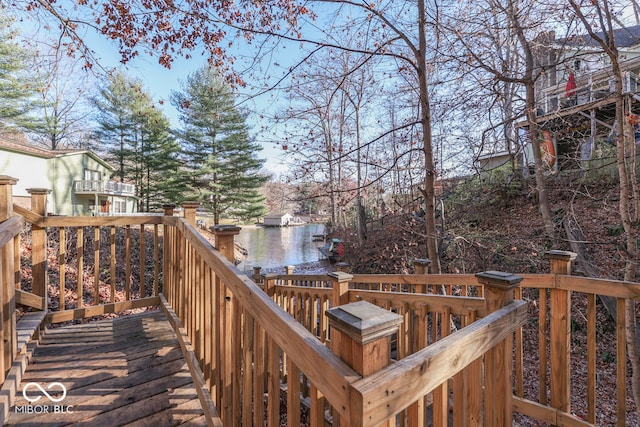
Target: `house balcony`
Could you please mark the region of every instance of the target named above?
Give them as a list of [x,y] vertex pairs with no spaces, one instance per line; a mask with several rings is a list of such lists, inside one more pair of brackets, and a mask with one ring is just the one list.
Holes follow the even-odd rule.
[[73,186],[74,192],[77,194],[97,194],[102,195],[125,196],[135,196],[135,185],[113,181],[79,180],[81,181],[74,181]]
[[[538,117],[553,115],[554,117],[563,116],[581,111],[593,109],[600,109],[615,102],[613,95],[615,91],[615,83],[611,68],[604,68],[576,76],[576,87],[571,91],[571,95],[567,97],[567,85],[566,81],[540,89],[536,96],[537,100],[537,113]],[[623,93],[634,95],[638,92],[638,72],[640,68],[640,58],[636,58],[620,64],[623,71]]]

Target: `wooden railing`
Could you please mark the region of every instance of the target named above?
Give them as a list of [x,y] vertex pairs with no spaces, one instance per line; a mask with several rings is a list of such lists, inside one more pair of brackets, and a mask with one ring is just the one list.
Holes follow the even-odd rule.
[[[510,423],[512,413],[555,425],[591,425],[600,411],[594,396],[598,354],[595,330],[596,295],[611,295],[621,307],[626,299],[640,296],[639,284],[570,277],[571,257],[568,253],[550,252],[552,274],[515,276],[492,272],[475,275],[427,275],[424,264],[416,275],[351,275],[341,271],[327,275],[268,275],[252,281],[237,270],[232,263],[236,227],[216,228],[216,249],[194,228],[196,204],[185,204],[185,218],[175,217],[170,206],[163,216],[125,217],[46,217],[46,191],[34,191],[31,211],[14,207],[0,224],[3,294],[10,283],[17,295],[3,300],[49,311],[47,321],[56,322],[157,305],[164,309],[178,334],[202,397],[213,425],[280,425],[285,412],[288,425],[300,425],[302,418],[311,425],[447,425],[501,425]],[[569,383],[578,356],[570,352],[572,316],[579,320],[568,301],[584,294],[588,301],[585,327],[589,330],[586,347],[577,363],[586,366],[588,395],[584,420],[573,414],[578,406]],[[373,338],[342,322],[354,305],[376,306],[395,318]],[[625,394],[624,345],[619,344],[616,354],[618,425],[624,425]],[[524,378],[524,354],[533,351],[525,346],[523,336],[539,338],[537,378]],[[31,257],[20,269],[16,256],[22,219],[32,226],[30,233],[22,233],[22,239],[30,239]],[[618,309],[617,342],[624,343],[624,318]],[[11,319],[4,320],[5,347],[11,330]],[[538,394],[528,393],[530,381],[538,382]],[[22,289],[16,289],[19,271],[23,272]],[[541,300],[533,288],[545,290]],[[9,259],[12,268],[3,268]]]
[[[550,261],[551,274],[523,274],[521,286],[516,289],[516,298],[529,301],[529,319],[514,335],[514,355],[513,409],[517,417],[525,417],[521,424],[540,422],[561,426],[615,425],[622,426],[629,425],[627,401],[631,396],[627,388],[631,371],[627,367],[625,309],[626,302],[640,299],[640,283],[570,276],[575,254],[562,251],[550,251],[545,255]],[[455,329],[483,315],[481,297],[485,291],[474,275],[430,274],[400,275],[356,275],[348,279],[349,301],[364,300],[399,313],[406,319],[429,319],[425,326],[409,321],[403,322],[399,329],[397,354],[398,360],[421,349],[418,338],[423,334],[415,332],[427,329],[427,345],[435,343]],[[272,292],[279,304],[305,325],[321,325],[315,329],[319,338],[324,340],[327,332],[321,316],[312,309],[314,305],[324,306],[331,293],[330,277],[284,274],[270,274],[255,279]],[[610,378],[615,384],[615,396],[599,393],[597,378]],[[292,306],[291,301],[307,300],[317,301],[308,309]],[[304,288],[306,283],[325,283],[322,288]],[[613,347],[606,347],[605,335],[613,336]],[[424,265],[417,265],[415,271],[424,272]],[[453,405],[454,420],[460,406]],[[608,300],[609,311],[599,300]],[[434,408],[434,414],[445,409]],[[434,397],[434,405],[442,404]],[[460,420],[453,425],[464,425]]]

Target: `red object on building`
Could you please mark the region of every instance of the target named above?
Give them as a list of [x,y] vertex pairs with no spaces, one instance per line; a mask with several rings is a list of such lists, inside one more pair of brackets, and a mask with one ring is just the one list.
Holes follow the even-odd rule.
[[576,89],[577,87],[575,77],[573,72],[570,72],[569,75],[566,86],[565,91],[565,97],[570,97],[576,95]]

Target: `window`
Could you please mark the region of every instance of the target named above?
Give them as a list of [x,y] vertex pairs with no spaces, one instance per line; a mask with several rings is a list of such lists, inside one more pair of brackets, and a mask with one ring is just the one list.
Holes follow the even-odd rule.
[[85,169],[84,172],[84,179],[88,181],[100,181],[101,179],[101,172],[99,171],[89,169]]

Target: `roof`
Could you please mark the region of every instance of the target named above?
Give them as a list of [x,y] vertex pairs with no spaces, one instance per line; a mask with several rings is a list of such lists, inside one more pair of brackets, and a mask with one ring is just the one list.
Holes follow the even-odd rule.
[[[614,30],[614,39],[618,48],[628,48],[640,44],[640,25],[622,28]],[[600,48],[599,43],[588,34],[584,34],[580,35],[576,35],[563,39],[557,40],[557,43],[572,47],[593,47]],[[595,32],[596,36],[600,38],[604,38],[604,32]]]
[[291,216],[290,214],[286,213],[277,213],[275,214],[269,214],[264,216],[264,218],[273,219],[279,219],[284,217],[285,216]]
[[13,133],[4,133],[0,134],[0,150],[8,151],[43,158],[50,159],[74,155],[86,155],[92,158],[109,169],[114,171],[114,168],[94,153],[88,150],[66,149],[52,150],[36,146],[29,144],[26,138],[22,134],[11,132]]

